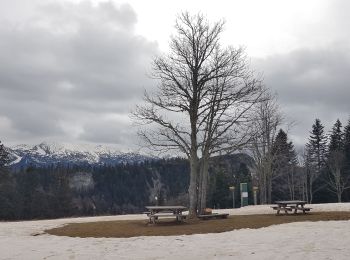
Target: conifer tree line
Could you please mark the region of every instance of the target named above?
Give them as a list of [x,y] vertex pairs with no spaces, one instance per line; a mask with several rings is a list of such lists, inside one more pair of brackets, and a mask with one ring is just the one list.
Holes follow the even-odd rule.
[[[263,144],[258,147],[257,143],[253,144],[252,152],[255,162],[253,173],[255,181],[259,188],[259,198],[261,204],[270,204],[277,200],[291,200],[300,199],[312,203],[337,202],[349,201],[350,197],[349,189],[350,187],[350,119],[344,129],[339,119],[334,124],[331,131],[327,132],[319,119],[316,119],[313,125],[307,142],[302,153],[297,153],[293,144],[288,138],[287,133],[281,129],[275,132],[271,131],[268,134],[271,140],[267,146],[265,137]],[[273,125],[276,128],[278,124]],[[266,138],[266,130],[264,133]]]
[[305,170],[305,188],[303,196],[305,199],[311,203],[317,200],[324,200],[328,201],[335,196],[338,203],[349,199],[349,195],[347,191],[350,187],[350,119],[344,129],[339,119],[334,124],[329,134],[325,132],[324,127],[319,119],[316,119],[313,125],[310,134],[309,140],[306,146],[303,166]]

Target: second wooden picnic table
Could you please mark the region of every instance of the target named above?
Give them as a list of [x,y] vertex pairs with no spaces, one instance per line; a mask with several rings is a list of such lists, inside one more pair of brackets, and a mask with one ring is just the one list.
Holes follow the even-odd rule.
[[298,210],[303,212],[305,215],[306,211],[311,211],[311,208],[306,208],[305,205],[307,203],[306,201],[298,200],[291,200],[289,201],[278,201],[274,202],[278,205],[271,207],[275,210],[277,210],[277,216],[280,212],[281,211],[285,211],[286,214],[288,214],[288,211],[293,211],[294,209],[294,214],[296,214]]
[[144,207],[149,211],[146,213],[150,220],[150,223],[155,223],[156,220],[160,217],[176,217],[177,222],[178,221],[182,221],[182,220],[187,217],[184,215],[182,215],[183,211],[187,210],[187,208],[183,206],[148,206]]

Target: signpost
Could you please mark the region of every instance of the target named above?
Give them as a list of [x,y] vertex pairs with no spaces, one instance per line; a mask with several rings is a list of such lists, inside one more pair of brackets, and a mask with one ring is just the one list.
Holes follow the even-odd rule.
[[241,207],[243,207],[248,205],[248,184],[246,183],[240,183],[241,199]]

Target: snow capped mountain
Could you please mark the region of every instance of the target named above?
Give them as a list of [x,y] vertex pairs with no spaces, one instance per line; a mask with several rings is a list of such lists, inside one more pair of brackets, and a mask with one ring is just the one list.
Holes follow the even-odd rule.
[[15,167],[28,166],[28,165],[43,166],[53,164],[74,164],[76,165],[87,164],[91,165],[102,164],[112,165],[130,163],[139,163],[148,160],[156,159],[156,158],[132,152],[120,152],[116,147],[110,146],[83,144],[81,145],[53,143],[44,142],[33,146],[23,144],[7,148],[10,154],[11,162],[10,164]]

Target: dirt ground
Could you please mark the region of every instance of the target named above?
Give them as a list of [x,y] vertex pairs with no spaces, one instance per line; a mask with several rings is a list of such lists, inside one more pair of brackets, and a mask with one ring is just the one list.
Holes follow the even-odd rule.
[[182,235],[186,235],[204,233],[218,233],[237,229],[248,228],[255,229],[268,226],[286,223],[308,221],[350,220],[350,212],[314,212],[307,214],[298,214],[278,215],[250,215],[230,216],[226,219],[198,220],[186,220],[183,222],[177,222],[172,219],[161,219],[155,224],[149,224],[147,220],[129,220],[77,223],[68,224],[62,227],[46,230],[45,232],[52,235],[75,237],[107,237],[122,238],[141,236],[159,236]]

